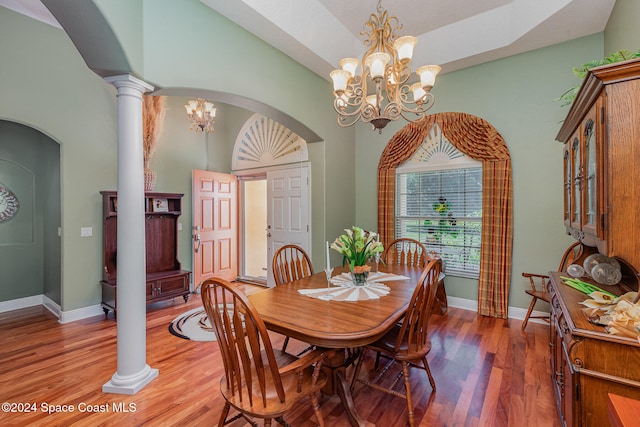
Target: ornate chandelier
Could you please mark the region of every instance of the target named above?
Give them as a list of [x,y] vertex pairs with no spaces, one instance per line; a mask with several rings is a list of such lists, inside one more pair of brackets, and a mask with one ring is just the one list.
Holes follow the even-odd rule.
[[190,100],[185,106],[188,117],[191,122],[191,129],[197,132],[213,132],[214,128],[213,128],[216,112],[214,104],[202,98],[197,98],[197,100]]
[[410,36],[397,37],[396,31],[402,28],[396,16],[389,16],[378,0],[377,14],[371,14],[361,35],[366,36],[364,44],[367,49],[362,58],[361,74],[355,75],[360,61],[354,58],[344,58],[339,61],[340,69],[333,70],[330,74],[333,81],[335,98],[334,107],[338,115],[338,123],[345,127],[353,125],[360,119],[365,122],[369,122],[380,134],[389,121],[396,120],[401,116],[407,120],[413,122],[423,118],[434,103],[434,97],[430,92],[441,67],[436,65],[428,65],[417,68],[416,72],[420,81],[410,85],[408,81],[412,73],[410,64],[417,38]]

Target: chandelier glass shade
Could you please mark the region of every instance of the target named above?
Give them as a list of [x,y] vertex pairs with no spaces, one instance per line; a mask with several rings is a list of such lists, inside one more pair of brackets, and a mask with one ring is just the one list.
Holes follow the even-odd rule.
[[185,106],[188,117],[191,122],[191,129],[197,132],[213,132],[213,126],[216,114],[216,109],[212,103],[202,98],[196,98],[198,99],[189,101]]
[[[416,121],[424,117],[435,101],[434,97],[430,92],[441,69],[438,65],[426,65],[416,69],[417,82],[410,84],[409,80],[412,75],[411,62],[414,47],[417,43],[417,38],[410,36],[398,37],[397,33],[402,27],[395,16],[389,16],[379,0],[377,7],[377,14],[371,14],[361,34],[366,37],[364,43],[366,50],[362,57],[362,62],[354,58],[344,58],[339,61],[340,69],[333,70],[330,74],[332,79],[335,98],[334,107],[338,115],[338,123],[345,127],[353,125],[360,119],[365,122],[369,122],[380,132],[391,121],[402,117],[408,121]],[[360,75],[356,72],[362,63]]]

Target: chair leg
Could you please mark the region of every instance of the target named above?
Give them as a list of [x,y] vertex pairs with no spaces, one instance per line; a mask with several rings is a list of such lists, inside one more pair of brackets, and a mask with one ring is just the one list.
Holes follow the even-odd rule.
[[289,338],[290,337],[286,336],[282,347],[282,351],[285,352],[289,342]]
[[[280,417],[275,418],[278,424],[279,423],[281,426],[286,427],[291,427],[291,425],[286,422],[282,416]],[[258,427],[257,425],[256,427]]]
[[523,322],[521,329],[523,331],[525,330],[530,317],[538,298],[536,297],[532,297],[532,301],[531,302],[528,310]]
[[268,418],[264,420],[264,427],[271,427],[271,419],[268,419]]
[[428,376],[429,381],[432,389],[435,393],[436,389],[436,386],[435,381],[433,377],[427,360],[426,355],[422,358],[422,360],[423,364]]
[[321,412],[318,398],[319,392],[318,393],[314,393],[311,395],[311,399],[313,410],[319,425],[319,427],[323,427],[325,426],[323,417]]
[[408,414],[409,424],[410,427],[414,427],[415,424],[412,401],[410,384],[409,379],[409,369],[407,361],[402,361],[402,368],[404,379],[405,390],[407,403]]
[[352,379],[350,387],[350,391],[353,392],[354,385],[359,375],[364,358],[367,351],[367,349],[363,347],[357,363],[356,366]]
[[380,358],[381,357],[380,352],[376,352],[376,356],[374,364],[374,370],[378,371]]
[[218,427],[222,427],[224,426],[226,421],[226,416],[227,418],[230,408],[230,404],[227,402],[226,402],[222,412],[219,420]]

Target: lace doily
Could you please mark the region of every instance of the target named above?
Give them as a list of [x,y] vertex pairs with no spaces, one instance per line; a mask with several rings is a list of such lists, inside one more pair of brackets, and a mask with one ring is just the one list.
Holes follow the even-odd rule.
[[381,272],[370,274],[365,285],[359,286],[355,286],[349,273],[343,273],[337,276],[331,278],[332,287],[327,287],[311,289],[299,289],[298,292],[304,295],[322,300],[345,301],[358,301],[363,300],[378,299],[383,296],[388,295],[390,291],[389,287],[379,282],[395,280],[408,280],[410,277]]

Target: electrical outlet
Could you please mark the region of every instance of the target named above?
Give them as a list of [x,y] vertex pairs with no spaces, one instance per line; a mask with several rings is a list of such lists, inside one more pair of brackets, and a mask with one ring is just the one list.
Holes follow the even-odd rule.
[[92,227],[81,227],[81,237],[91,237],[92,235]]

